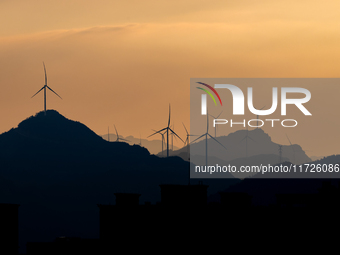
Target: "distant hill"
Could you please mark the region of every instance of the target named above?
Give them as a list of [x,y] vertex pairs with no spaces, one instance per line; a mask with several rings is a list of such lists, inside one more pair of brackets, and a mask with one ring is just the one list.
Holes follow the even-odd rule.
[[[156,154],[154,155],[161,154],[157,156],[161,156],[162,146],[162,141],[156,139],[152,140],[136,138],[130,135],[131,136],[124,137],[120,135],[118,137],[128,140],[127,144],[134,145],[134,144],[139,145],[141,142],[141,146],[147,149],[150,153],[151,154]],[[110,135],[110,141],[116,141],[117,139],[117,135],[115,134],[111,134],[110,132],[109,137]],[[104,139],[108,141],[108,134],[100,136]],[[174,146],[173,145],[174,150],[178,150],[179,148],[180,147]],[[166,143],[163,143],[164,150],[166,147]],[[172,147],[170,143],[169,145],[170,149]],[[167,153],[163,154],[166,155],[166,154]]]
[[[238,159],[249,157],[260,155],[275,155],[279,156],[279,144],[273,142],[268,134],[259,128],[252,130],[239,130],[226,136],[215,137],[216,139],[228,149],[226,150],[219,144],[210,138],[208,139],[209,157],[212,156],[228,162]],[[312,161],[297,143],[292,145],[282,145],[282,159],[286,158],[291,162],[295,164],[300,164],[310,162]],[[201,140],[190,145],[190,149],[193,155],[200,155],[205,157],[205,138],[202,138]],[[188,160],[188,148],[186,147],[174,152],[174,155],[181,156],[184,160]],[[245,138],[248,134],[247,142]]]
[[326,156],[310,156],[311,160],[314,161],[324,158]]

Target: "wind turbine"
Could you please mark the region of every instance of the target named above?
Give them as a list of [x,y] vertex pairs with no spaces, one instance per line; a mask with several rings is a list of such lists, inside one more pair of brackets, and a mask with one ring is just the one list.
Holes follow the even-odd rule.
[[278,145],[279,147],[279,154],[280,162],[278,163],[282,163],[282,149],[283,145]]
[[185,126],[183,122],[182,123],[183,125],[187,134],[187,137],[184,143],[184,146],[188,146],[187,147],[188,158],[190,159],[190,155],[188,154],[190,154],[189,149],[190,141],[189,137],[192,136],[198,136],[196,135],[190,135]]
[[[210,114],[210,116],[211,116],[216,119],[221,115],[223,111],[221,111],[219,115],[216,117]],[[215,139],[216,137],[216,131],[217,125],[215,125]]]
[[[159,134],[162,136],[162,158],[164,156],[163,153],[164,153],[163,144],[165,142],[164,135],[166,132],[166,131],[163,133],[160,132]],[[155,132],[156,132],[158,131],[151,129]]]
[[60,96],[47,85],[47,77],[46,70],[44,62],[43,63],[45,75],[45,85],[36,93],[30,98],[32,98],[36,95],[42,90],[44,89],[44,113],[46,116],[46,88],[47,88],[55,94],[60,98],[63,99]]
[[[173,139],[174,135],[175,134],[171,133],[171,141],[172,145],[171,146],[172,148],[171,149],[173,154]],[[172,126],[173,128],[174,130],[174,121]]]
[[169,131],[173,133],[175,135],[183,142],[184,142],[170,127],[170,115],[171,117],[170,113],[171,111],[170,107],[170,103],[169,105],[169,116],[168,123],[167,127],[166,127],[162,129],[157,131],[149,136],[147,137],[150,137],[154,135],[163,131],[166,131],[167,137],[167,157],[169,157]]
[[294,146],[292,146],[292,144],[287,134],[286,135],[289,142],[292,147],[293,150],[293,160],[294,162],[291,163],[294,163],[295,162],[295,151]]
[[[174,136],[174,133],[171,133],[172,147],[171,151],[172,149],[172,153],[174,151],[173,144],[173,138],[175,138],[175,140],[177,140],[176,136]],[[173,127],[173,131],[175,129],[174,126],[174,121],[172,127]],[[184,142],[182,139],[183,143],[184,143]]]
[[255,140],[251,138],[248,134],[248,127],[247,125],[246,133],[245,137],[239,142],[241,143],[245,138],[246,140],[246,159],[247,157],[247,152],[248,142],[248,138],[255,142],[257,142]]
[[224,148],[227,150],[227,149],[223,144],[218,141],[212,136],[209,133],[209,125],[208,118],[209,114],[207,114],[207,132],[199,137],[193,141],[191,142],[194,142],[205,136],[206,140],[206,168],[208,165],[208,136],[214,140],[218,143]]
[[[259,115],[257,115],[257,127],[255,128],[260,128],[258,127],[259,125],[258,124],[259,120],[258,122],[259,118]],[[266,106],[264,106],[259,110],[261,110]]]
[[119,142],[121,139],[121,141],[130,142],[129,140],[125,139],[119,137],[118,132],[115,126],[116,125],[114,125],[116,133],[117,138],[116,141],[117,142]]
[[189,134],[189,133],[185,126],[183,122],[182,123],[183,125],[187,134],[187,137],[184,143],[184,147],[185,145],[189,145],[190,144],[190,140],[189,137],[192,136],[196,136],[198,135],[193,135]]
[[108,128],[108,140],[110,143],[110,137],[109,130],[109,126]]

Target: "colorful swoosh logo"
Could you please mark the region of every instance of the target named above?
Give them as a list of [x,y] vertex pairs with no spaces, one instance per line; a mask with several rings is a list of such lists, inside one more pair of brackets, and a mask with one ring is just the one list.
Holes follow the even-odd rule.
[[[214,92],[214,93],[218,98],[221,105],[222,107],[222,102],[220,97],[216,90],[211,86],[207,84],[201,82],[197,82],[197,83],[205,86],[210,89],[210,90]],[[208,94],[210,95],[213,100],[215,104],[216,105],[217,105],[216,101],[213,95],[212,94],[212,93],[205,89],[200,87],[197,87],[197,88],[202,90]]]

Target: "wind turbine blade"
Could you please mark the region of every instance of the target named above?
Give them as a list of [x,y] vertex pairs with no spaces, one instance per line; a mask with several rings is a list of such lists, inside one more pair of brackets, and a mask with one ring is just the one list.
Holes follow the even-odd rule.
[[[153,129],[152,128],[153,131],[162,135],[163,135],[167,132],[165,131],[164,133],[160,133],[162,130],[157,131]],[[165,127],[163,130],[166,129]]]
[[48,86],[46,84],[46,87],[54,93],[60,98],[62,99],[59,95]]
[[195,141],[190,142],[192,143],[198,140],[206,135],[207,134],[204,134],[202,135],[194,140]]
[[129,140],[122,138],[118,139],[120,140],[130,142]]
[[208,134],[210,137],[211,138],[214,140],[227,150],[227,148],[221,143],[209,134]]
[[261,110],[266,106],[264,106],[259,110]]
[[44,89],[45,86],[43,86],[40,90],[31,97],[32,98],[36,95],[43,89]]
[[170,128],[168,129],[176,136],[184,143],[184,142],[174,131]]
[[169,105],[169,114],[168,127],[167,125],[168,129],[170,125],[170,114],[171,110],[170,107],[170,103]]
[[221,113],[214,119],[220,118],[219,117],[222,113],[223,111],[219,112]]
[[44,62],[43,63],[45,76],[45,85],[47,85],[47,77],[46,70]]
[[117,130],[115,126],[116,125],[114,125],[116,133],[117,139],[119,137],[118,134]]
[[207,111],[207,132],[208,134],[209,125],[208,118],[209,114],[208,113],[208,109]]
[[289,142],[292,147],[294,154],[295,152],[294,146],[292,146],[292,144],[287,134],[286,135],[286,136]]
[[292,144],[287,134],[286,135],[286,136],[290,144],[291,146]]
[[255,142],[257,142],[249,136],[248,137],[249,139]]
[[240,143],[245,139],[248,137],[246,135],[240,142]]
[[147,138],[159,133],[161,134],[162,131],[167,129],[168,128],[163,128],[165,129],[162,129],[158,131],[157,131],[154,133],[148,136]]
[[188,136],[189,134],[183,122],[182,123],[183,125],[187,134]]

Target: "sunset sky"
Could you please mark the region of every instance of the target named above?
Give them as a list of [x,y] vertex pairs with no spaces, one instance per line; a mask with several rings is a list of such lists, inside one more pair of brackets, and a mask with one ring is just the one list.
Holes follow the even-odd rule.
[[[169,102],[171,104],[175,130],[184,140],[185,134],[182,121],[189,127],[190,101],[190,78],[205,78],[308,77],[339,77],[340,55],[340,1],[286,0],[273,1],[265,0],[240,0],[236,1],[198,0],[165,1],[161,0],[129,0],[123,1],[101,0],[61,0],[57,1],[27,0],[0,0],[0,114],[1,120],[0,133],[7,131],[24,119],[43,110],[43,93],[31,98],[44,84],[43,60],[46,66],[49,86],[61,96],[63,101],[48,91],[47,96],[47,108],[56,110],[67,118],[82,122],[99,135],[106,134],[108,125],[112,131],[115,124],[121,135],[146,138],[155,129],[164,128],[167,123]],[[340,153],[334,149],[325,150],[297,135],[293,140],[311,153],[306,154],[320,156],[332,153]],[[286,136],[272,135],[274,142],[288,144]],[[334,121],[334,125],[339,126],[340,121]]]

